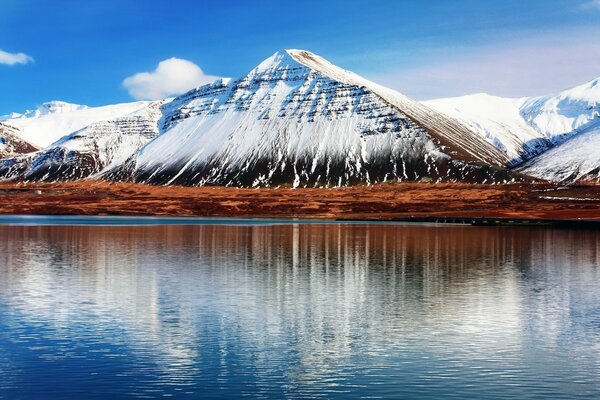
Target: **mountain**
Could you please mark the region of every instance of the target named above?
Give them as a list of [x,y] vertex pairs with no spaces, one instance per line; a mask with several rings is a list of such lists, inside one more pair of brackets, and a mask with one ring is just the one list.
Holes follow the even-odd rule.
[[38,148],[20,138],[18,129],[0,123],[0,158],[4,158],[8,156],[36,151]]
[[542,97],[529,99],[524,102],[522,108],[522,113],[525,119],[532,125],[552,136],[557,145],[547,152],[527,162],[518,169],[523,172],[539,178],[567,183],[581,181],[593,181],[598,182],[600,178],[600,104],[600,77],[587,83],[565,91],[555,96]]
[[539,156],[527,162],[519,167],[519,171],[526,174],[548,180],[566,183],[570,183],[586,181],[600,182],[600,123],[595,126],[585,129],[581,132]]
[[144,145],[159,134],[158,123],[162,115],[160,109],[168,100],[150,103],[145,103],[145,107],[138,109],[139,103],[134,107],[121,105],[120,109],[136,109],[131,114],[105,121],[95,122],[62,138],[43,150],[34,153],[6,158],[0,161],[0,175],[6,179],[16,179],[46,181],[65,180],[76,180],[88,177],[114,165],[118,165],[125,161]]
[[121,117],[143,109],[148,106],[149,102],[137,102],[97,107],[90,107],[58,101],[51,101],[43,104],[34,110],[29,110],[21,114],[16,114],[0,117],[0,121],[5,125],[18,129],[20,138],[39,148],[44,148],[65,136],[96,122],[109,120]]
[[600,128],[600,78],[599,78],[552,96],[511,99],[503,98],[482,94],[429,101],[424,103],[465,124],[512,158],[510,165],[516,167],[517,171],[542,179],[567,182],[598,179],[600,163],[597,153]]
[[243,78],[236,80],[221,80],[194,90],[176,98],[162,108],[161,134],[141,149],[125,163],[113,167],[102,173],[103,178],[158,184],[259,186],[289,184],[295,186],[330,186],[389,181],[420,180],[445,181],[502,182],[516,177],[503,167],[511,159],[461,123],[399,93],[371,82],[351,72],[341,69],[315,54],[301,50],[279,51],[264,61]]
[[0,177],[7,179],[48,180],[71,180],[89,177],[157,184],[259,186],[332,186],[395,181],[435,181],[500,182],[535,178],[568,182],[599,179],[600,162],[594,153],[600,130],[600,78],[552,96],[510,99],[481,94],[429,101],[421,103],[336,66],[319,56],[303,50],[278,51],[239,80],[223,79],[190,91],[176,98],[157,102],[137,102],[95,107],[52,101],[26,112],[0,117]]
[[520,105],[520,113],[526,121],[537,130],[553,140],[555,144],[561,143],[568,138],[581,132],[588,131],[595,126],[600,126],[600,77],[581,85],[564,91],[555,96],[537,97],[524,99]]

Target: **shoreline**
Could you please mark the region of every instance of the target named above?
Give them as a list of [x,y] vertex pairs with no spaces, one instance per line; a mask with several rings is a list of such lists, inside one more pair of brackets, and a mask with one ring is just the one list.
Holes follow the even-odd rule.
[[539,219],[507,218],[465,217],[402,217],[391,219],[343,219],[278,218],[234,217],[200,217],[154,216],[135,216],[115,215],[111,216],[87,215],[40,215],[28,214],[24,215],[0,214],[0,226],[133,226],[140,227],[163,226],[196,226],[200,225],[221,226],[262,226],[285,225],[318,225],[335,224],[358,225],[364,224],[369,225],[410,225],[446,225],[484,227],[521,227],[542,228],[547,227],[569,229],[600,229],[600,220]]
[[277,219],[383,221],[451,223],[465,223],[481,225],[530,224],[591,224],[585,221],[600,221],[600,185],[561,186],[550,184],[517,184],[491,185],[456,183],[402,183],[353,186],[337,188],[266,188],[254,189],[210,186],[201,187],[157,186],[99,181],[79,181],[59,183],[0,183],[0,216],[14,215],[124,216]]

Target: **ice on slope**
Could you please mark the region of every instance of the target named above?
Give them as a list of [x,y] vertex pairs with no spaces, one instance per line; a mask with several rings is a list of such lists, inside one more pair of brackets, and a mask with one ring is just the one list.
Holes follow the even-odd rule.
[[19,129],[19,136],[26,141],[40,148],[46,147],[68,134],[81,129],[95,122],[115,119],[139,111],[148,106],[149,102],[144,101],[96,107],[90,107],[55,101],[46,103],[32,111],[28,111],[21,115],[6,116],[2,123]]
[[[164,184],[219,184],[249,186],[288,183],[299,185],[333,185],[391,180],[414,180],[423,178],[493,180],[498,171],[488,165],[501,166],[508,158],[462,125],[398,93],[375,84],[340,68],[311,53],[299,50],[277,52],[240,80],[215,82],[184,94],[163,108],[162,134],[147,145],[125,165],[110,172],[107,176],[113,179],[126,179],[126,175],[137,181]],[[467,164],[472,161],[489,164],[483,167]],[[500,168],[501,180],[510,175]]]
[[535,127],[550,137],[557,146],[523,165],[521,171],[540,178],[554,181],[571,182],[582,180],[598,180],[600,167],[600,78],[594,80],[563,92],[558,95],[524,100],[521,109],[522,115]]

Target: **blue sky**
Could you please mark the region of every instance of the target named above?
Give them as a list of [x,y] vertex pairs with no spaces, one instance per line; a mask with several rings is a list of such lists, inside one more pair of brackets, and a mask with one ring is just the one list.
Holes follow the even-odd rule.
[[600,76],[600,0],[455,0],[412,0],[382,1],[342,0],[262,1],[222,0],[216,1],[68,0],[0,0],[0,72],[0,114],[27,109],[50,99],[92,105],[129,101],[133,99],[122,81],[139,72],[154,71],[160,61],[175,57],[196,64],[209,76],[240,77],[279,48],[303,48],[319,54],[339,65],[419,99],[459,95],[483,91],[505,96],[539,95],[553,92]]

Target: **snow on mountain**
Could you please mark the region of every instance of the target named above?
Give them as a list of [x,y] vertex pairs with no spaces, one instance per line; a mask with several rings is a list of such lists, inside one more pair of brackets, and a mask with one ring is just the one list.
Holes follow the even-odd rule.
[[344,70],[309,52],[300,50],[289,50],[276,53],[239,80],[221,80],[186,93],[163,107],[162,134],[150,142],[125,164],[112,169],[103,176],[112,179],[127,179],[156,184],[263,186],[289,183],[295,186],[328,186],[392,180],[445,180],[502,181],[514,178],[502,167],[510,158],[462,124],[397,92],[375,84],[351,72]]
[[27,111],[22,114],[14,114],[0,118],[1,123],[19,129],[18,134],[20,138],[40,148],[46,147],[62,137],[85,127],[95,122],[115,119],[143,109],[150,103],[144,101],[97,107],[90,107],[56,101],[43,104],[35,110]]
[[516,99],[501,98],[483,94],[435,100],[424,103],[464,123],[502,151],[511,157],[510,167],[526,163],[520,170],[542,179],[557,180],[572,180],[585,177],[593,169],[597,160],[594,154],[593,148],[576,146],[589,146],[595,143],[595,131],[600,129],[600,78],[551,96]]
[[[549,180],[568,181],[597,179],[600,163],[594,151],[600,140],[600,78],[552,96],[517,99],[508,99],[482,94],[436,100],[420,103],[341,68],[314,54],[303,50],[288,50],[275,53],[239,80],[224,79],[191,91],[171,101],[127,103],[100,107],[90,107],[56,101],[45,103],[36,109],[0,118],[0,176],[19,179],[68,180],[92,176],[157,184],[264,186],[287,184],[295,186],[330,186],[404,180],[495,182],[523,178],[522,173]],[[506,170],[505,166],[515,167],[515,173]],[[21,156],[47,146],[44,150]]]
[[0,116],[0,122],[8,119],[29,118],[34,118],[46,115],[58,113],[69,112],[90,108],[88,106],[69,103],[62,101],[49,101],[42,104],[36,108],[32,110],[27,110],[23,113],[19,113],[13,112],[7,115]]
[[168,101],[153,102],[128,115],[105,121],[95,122],[62,138],[47,148],[36,153],[13,157],[0,160],[0,175],[5,179],[16,179],[46,181],[81,179],[100,172],[104,169],[122,163],[149,141],[159,134],[158,123],[162,115],[159,108]]
[[424,102],[424,104],[460,121],[468,126],[511,158],[510,165],[516,165],[548,149],[553,144],[546,135],[533,127],[522,117],[519,107],[523,100],[498,97],[482,93],[453,98],[438,99]]
[[0,159],[12,155],[33,152],[39,149],[25,141],[20,138],[18,129],[0,123]]
[[566,138],[600,123],[600,77],[582,85],[564,91],[554,96],[539,97],[523,99],[520,108],[521,115],[533,127],[558,143],[563,142]]
[[522,172],[543,179],[566,183],[570,183],[578,181],[591,181],[600,182],[600,124],[586,130],[539,156],[529,161],[518,169]]
[[547,180],[566,182],[598,180],[600,175],[600,78],[565,91],[555,96],[533,98],[524,100],[521,106],[521,113],[526,120],[537,129],[545,133],[557,146],[521,166],[519,171]]
[[26,111],[22,116],[28,118],[33,118],[53,114],[64,113],[82,110],[90,108],[88,106],[64,102],[65,101],[52,101],[48,102],[45,102],[35,109]]

